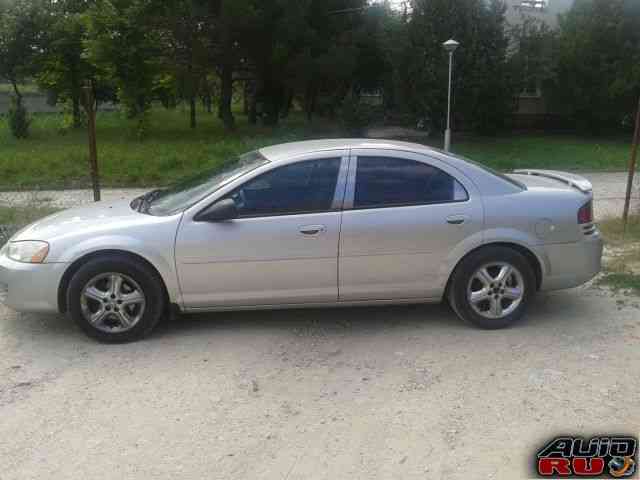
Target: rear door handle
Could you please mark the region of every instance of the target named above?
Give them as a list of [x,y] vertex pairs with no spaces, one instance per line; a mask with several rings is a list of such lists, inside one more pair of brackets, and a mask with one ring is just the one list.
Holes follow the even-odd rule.
[[447,223],[454,225],[459,225],[464,224],[469,217],[466,215],[451,215],[446,218]]
[[326,231],[326,226],[324,225],[305,225],[307,226],[302,226],[299,228],[299,232],[305,235],[317,235]]

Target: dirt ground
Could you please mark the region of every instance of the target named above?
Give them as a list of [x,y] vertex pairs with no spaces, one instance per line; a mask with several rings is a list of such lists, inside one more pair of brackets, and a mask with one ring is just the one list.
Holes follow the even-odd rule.
[[640,312],[637,298],[618,296],[594,286],[539,296],[525,320],[511,329],[492,332],[476,330],[460,322],[444,305],[392,307],[228,313],[185,317],[166,323],[148,340],[129,345],[109,346],[91,342],[63,316],[26,315],[0,309],[0,479],[315,479],[513,479],[531,477],[534,451],[548,438],[559,433],[595,434],[614,433],[638,434],[640,423]]

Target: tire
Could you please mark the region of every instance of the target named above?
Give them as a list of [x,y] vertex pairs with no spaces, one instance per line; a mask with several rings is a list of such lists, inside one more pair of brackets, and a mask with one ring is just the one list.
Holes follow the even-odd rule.
[[161,320],[167,304],[163,281],[155,271],[144,263],[126,255],[111,254],[90,259],[76,271],[70,281],[67,291],[67,303],[70,315],[79,327],[90,337],[104,343],[124,343],[138,340],[148,335]]
[[[453,273],[448,292],[449,305],[460,318],[477,327],[484,329],[498,329],[506,327],[516,322],[523,316],[535,294],[536,282],[532,267],[524,256],[511,248],[498,246],[489,246],[473,252],[462,260]],[[501,274],[505,275],[505,279],[500,279]],[[506,266],[510,269],[503,270]]]

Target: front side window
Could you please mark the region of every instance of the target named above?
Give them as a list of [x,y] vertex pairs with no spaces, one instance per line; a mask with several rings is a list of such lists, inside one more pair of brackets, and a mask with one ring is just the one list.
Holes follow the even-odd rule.
[[354,208],[368,208],[453,202],[468,200],[468,195],[465,189],[455,178],[438,168],[419,162],[400,158],[371,156],[358,157],[357,164],[354,203]]
[[233,199],[238,209],[240,217],[264,216],[288,214],[321,212],[330,210],[333,201],[341,158],[330,158],[320,160],[304,161],[284,166],[265,173],[247,182],[225,197]]

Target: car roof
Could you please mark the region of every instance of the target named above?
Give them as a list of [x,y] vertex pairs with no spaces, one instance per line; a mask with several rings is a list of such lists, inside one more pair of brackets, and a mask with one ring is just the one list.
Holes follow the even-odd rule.
[[407,151],[426,154],[432,154],[438,157],[444,153],[437,149],[418,144],[406,142],[390,140],[364,139],[324,139],[320,140],[311,140],[287,143],[260,148],[259,152],[272,162],[276,162],[288,159],[299,155],[318,152],[345,149],[370,148]]
[[400,141],[379,139],[323,139],[286,143],[262,148],[258,151],[270,161],[277,164],[302,155],[320,152],[350,149],[373,149],[402,151],[420,154],[437,159],[448,165],[457,169],[467,175],[479,187],[482,192],[503,193],[512,193],[520,191],[524,188],[515,184],[512,180],[504,179],[489,170],[463,158],[443,151],[439,149],[419,144]]

